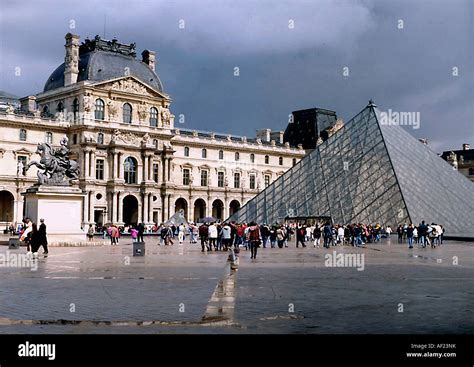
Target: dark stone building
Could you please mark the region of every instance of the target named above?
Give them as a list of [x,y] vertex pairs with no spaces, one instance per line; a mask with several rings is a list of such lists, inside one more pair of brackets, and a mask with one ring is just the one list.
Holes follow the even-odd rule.
[[324,142],[328,137],[327,129],[328,129],[334,126],[337,120],[337,116],[335,111],[317,108],[310,108],[312,109],[301,110],[292,112],[293,117],[293,121],[289,123],[284,133],[284,142],[288,142],[292,146],[302,145],[304,149],[315,149],[319,138],[321,137]]

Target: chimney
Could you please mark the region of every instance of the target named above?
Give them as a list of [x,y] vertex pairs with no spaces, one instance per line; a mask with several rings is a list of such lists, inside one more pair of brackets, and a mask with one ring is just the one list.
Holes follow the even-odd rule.
[[66,50],[65,62],[64,79],[64,86],[68,86],[76,83],[77,81],[79,70],[78,66],[79,60],[79,36],[68,33],[65,35],[66,42],[65,46]]
[[34,112],[36,109],[36,97],[34,96],[25,96],[27,97],[20,98],[21,108],[22,111],[27,112]]
[[265,129],[261,129],[256,131],[256,138],[266,142],[270,142],[271,138],[271,129],[267,129],[269,128]]
[[270,137],[271,139],[276,141],[277,143],[282,144],[284,143],[283,139],[284,135],[284,132],[282,131],[274,131],[270,132]]
[[470,150],[470,144],[463,144],[462,146],[462,150]]
[[148,50],[144,50],[142,53],[142,61],[148,65],[151,70],[155,71],[156,59],[156,53],[153,51]]

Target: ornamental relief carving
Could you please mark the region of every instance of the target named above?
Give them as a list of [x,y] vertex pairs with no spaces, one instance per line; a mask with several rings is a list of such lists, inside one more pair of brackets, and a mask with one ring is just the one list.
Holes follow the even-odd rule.
[[112,90],[114,90],[126,92],[139,94],[144,95],[151,96],[146,87],[130,79],[123,79],[125,80],[120,80],[113,82],[110,88]]
[[148,113],[148,109],[146,105],[147,104],[140,104],[138,107],[138,113],[139,121],[141,122],[146,120]]
[[107,105],[109,117],[113,118],[116,117],[116,116],[118,112],[118,105],[116,101],[111,99],[107,103]]
[[117,144],[122,143],[128,145],[138,145],[140,140],[138,136],[130,132],[124,133],[123,134],[120,130],[116,129],[112,137],[111,142]]

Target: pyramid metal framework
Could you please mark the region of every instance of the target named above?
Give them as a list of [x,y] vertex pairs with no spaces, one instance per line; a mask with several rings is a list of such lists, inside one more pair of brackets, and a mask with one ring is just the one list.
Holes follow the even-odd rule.
[[333,223],[377,223],[394,226],[406,223],[418,224],[423,220],[440,224],[446,228],[446,234],[460,236],[472,236],[474,232],[474,184],[400,126],[380,124],[379,111],[371,101],[368,106],[320,145],[235,213],[230,219],[239,222],[280,223],[289,217],[330,217]]

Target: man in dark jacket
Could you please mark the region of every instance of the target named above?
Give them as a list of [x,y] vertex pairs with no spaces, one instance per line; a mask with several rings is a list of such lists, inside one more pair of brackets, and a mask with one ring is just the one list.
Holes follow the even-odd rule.
[[38,235],[38,248],[42,246],[43,246],[44,252],[43,254],[46,256],[48,255],[48,244],[47,237],[46,226],[44,222],[44,219],[40,219],[40,225],[39,227],[37,237]]
[[427,237],[428,231],[428,227],[425,223],[425,221],[422,221],[418,228],[418,237],[419,235],[420,242],[423,248],[426,247]]
[[137,242],[144,242],[143,238],[144,230],[145,232],[145,227],[143,223],[140,223],[137,228],[138,231]]
[[199,228],[199,234],[201,241],[202,252],[206,251],[205,250],[205,246],[207,246],[207,251],[212,251],[212,247],[208,245],[208,227],[206,224],[202,224]]

